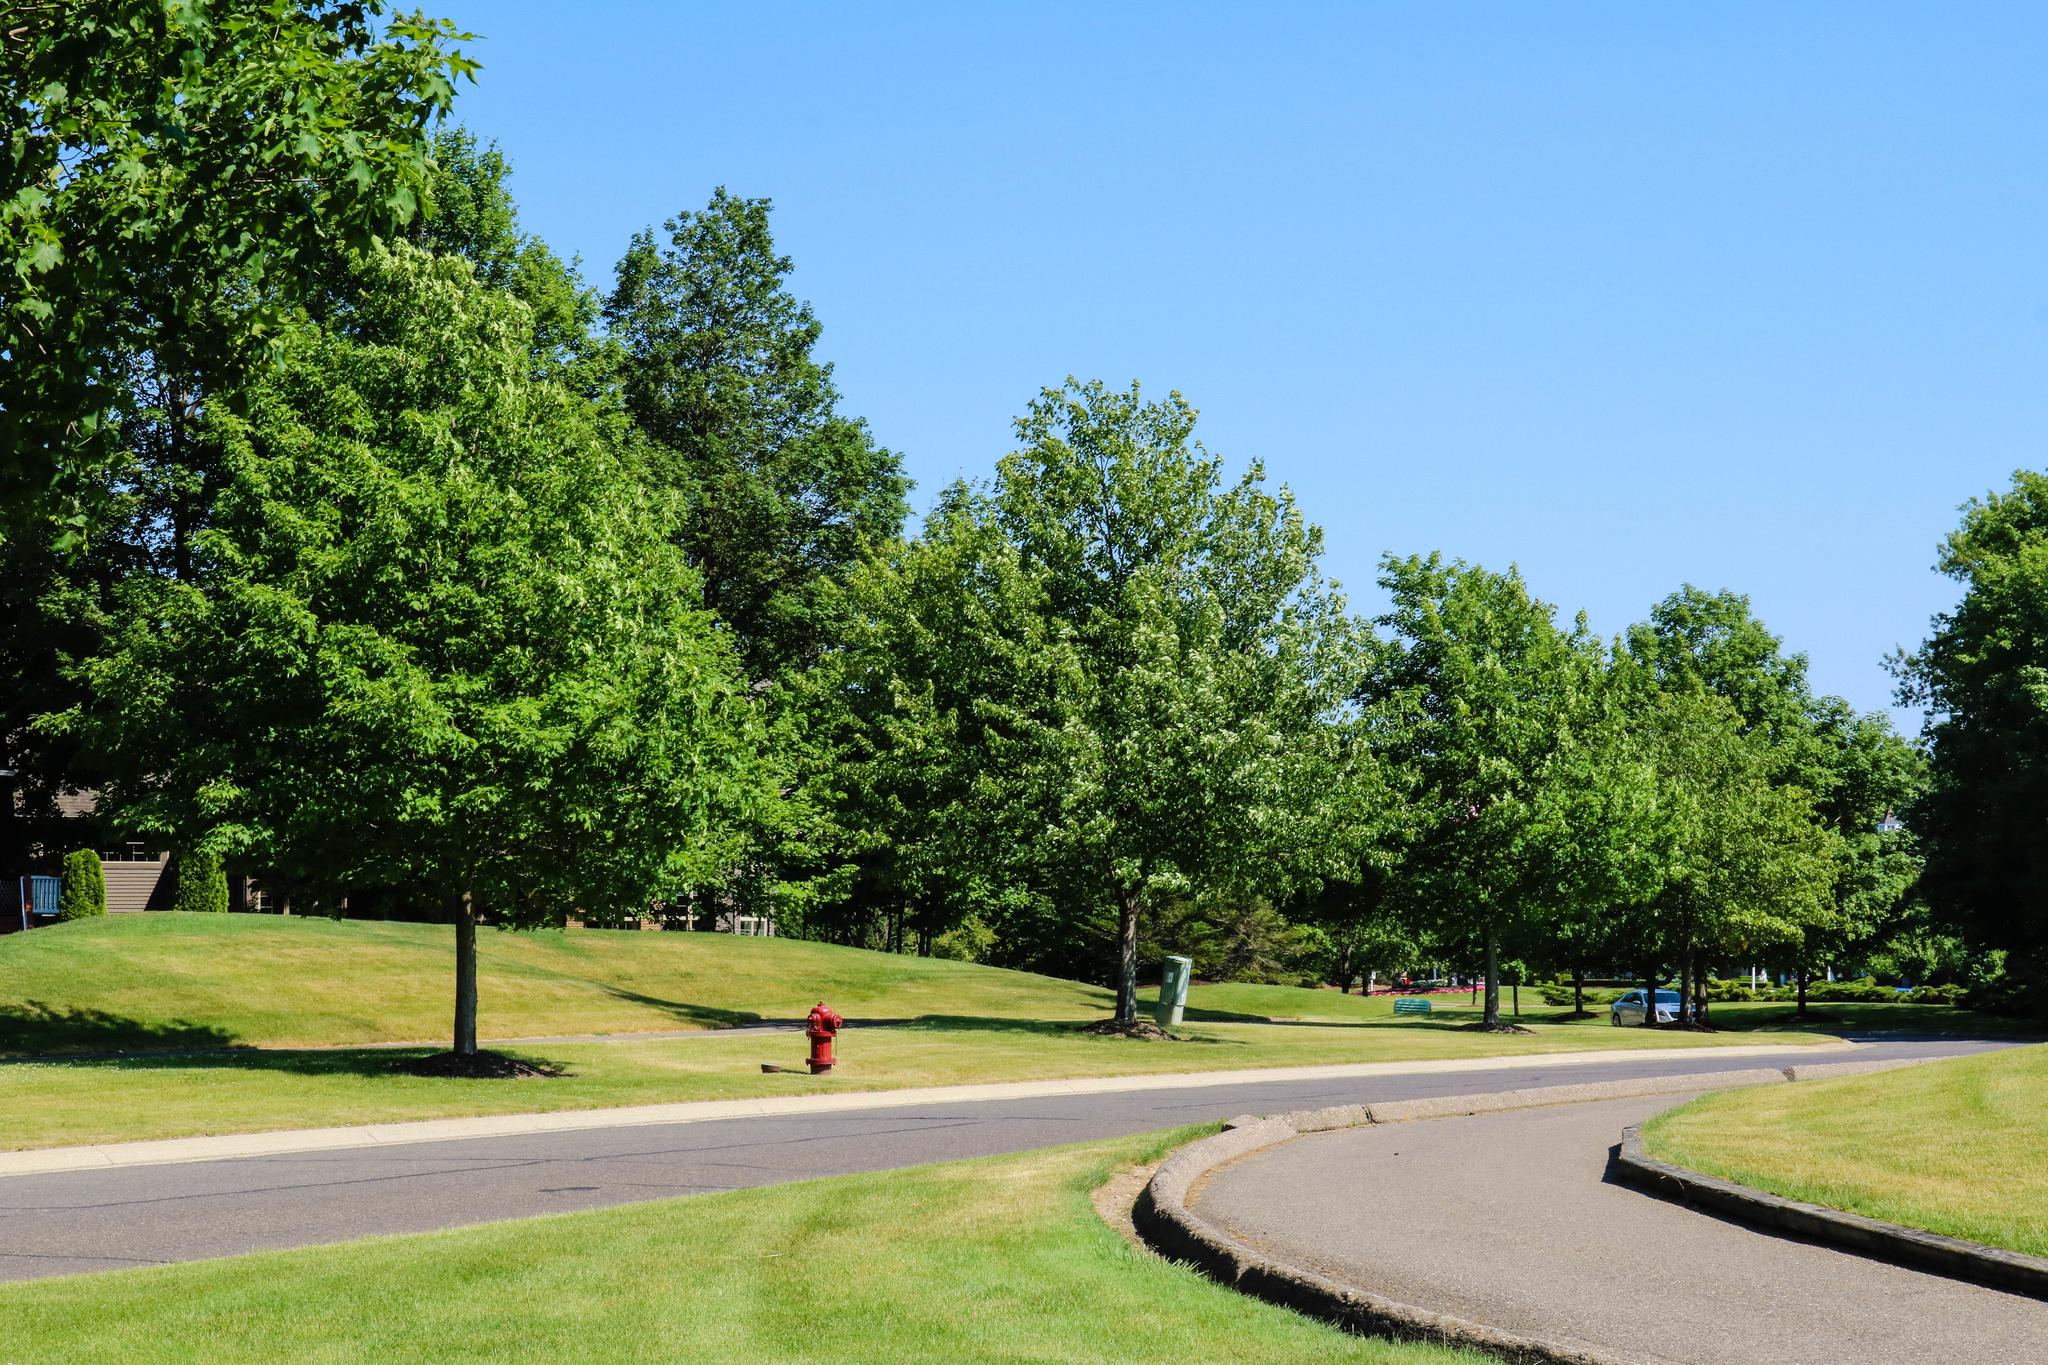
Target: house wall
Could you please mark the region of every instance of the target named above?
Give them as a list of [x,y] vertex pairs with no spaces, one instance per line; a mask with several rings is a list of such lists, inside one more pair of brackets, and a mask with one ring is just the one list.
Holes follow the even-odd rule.
[[165,908],[170,888],[166,880],[167,856],[151,860],[101,860],[106,884],[108,913],[137,912],[153,908]]

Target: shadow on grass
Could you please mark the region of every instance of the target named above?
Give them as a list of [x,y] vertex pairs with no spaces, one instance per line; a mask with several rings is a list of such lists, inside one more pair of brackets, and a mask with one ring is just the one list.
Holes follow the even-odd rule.
[[13,1054],[16,1059],[73,1054],[106,1054],[128,1050],[219,1049],[235,1045],[234,1036],[215,1027],[185,1021],[149,1022],[95,1009],[55,1007],[33,1000],[0,1005],[0,1054]]
[[[1386,1029],[1390,1028],[1443,1029],[1459,1027],[1482,1014],[1482,1007],[1468,1004],[1461,1000],[1454,1004],[1437,1003],[1431,1015],[1380,1015],[1368,1018],[1336,1019],[1275,1018],[1249,1013],[1188,1007],[1183,1014],[1186,1022],[1239,1023],[1284,1027],[1328,1029]],[[1547,1024],[1573,1022],[1567,1010],[1544,1007],[1525,1009],[1518,1015],[1503,1006],[1501,1018],[1524,1023]],[[1149,1014],[1149,1010],[1141,1008],[1141,1014]]]
[[737,1027],[768,1022],[757,1012],[725,1009],[660,998],[609,985],[602,985],[602,989],[614,998],[660,1011],[681,1022],[712,1029]]
[[[913,1019],[886,1022],[886,1026],[897,1027],[912,1032],[983,1032],[1033,1036],[1049,1039],[1081,1039],[1088,1036],[1082,1031],[1095,1021],[1069,1019],[1052,1021],[1000,1017],[924,1015]],[[1243,1045],[1237,1040],[1206,1038],[1182,1038],[1174,1040],[1209,1045]],[[1140,1017],[1149,1020],[1151,1012],[1141,1010]]]

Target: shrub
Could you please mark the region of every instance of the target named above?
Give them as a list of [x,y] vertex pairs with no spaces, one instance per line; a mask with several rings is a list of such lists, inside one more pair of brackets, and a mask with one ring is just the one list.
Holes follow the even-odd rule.
[[67,854],[62,861],[59,909],[59,919],[66,921],[106,915],[106,892],[104,874],[100,860],[94,851],[81,849]]
[[1732,979],[1710,980],[1707,990],[1706,997],[1710,1003],[1726,1003],[1749,1002],[1758,999],[1758,994],[1742,981]]
[[1897,998],[1910,1003],[1946,1005],[1952,1006],[1960,1005],[1969,993],[1969,988],[1958,983],[1917,986]]
[[1807,994],[1809,1000],[1844,1002],[1882,1002],[1898,999],[1898,992],[1890,988],[1879,986],[1870,976],[1855,980],[1821,981],[1810,982]]
[[173,889],[172,910],[180,912],[225,913],[228,908],[228,888],[224,871],[217,855],[195,851],[180,851],[174,858],[172,865]]
[[[1562,985],[1545,984],[1539,988],[1543,1002],[1548,1006],[1570,1008],[1574,1001],[1574,993],[1568,981]],[[1619,997],[1622,991],[1609,987],[1595,987],[1589,984],[1584,991],[1585,1006],[1590,1009],[1608,1004]]]

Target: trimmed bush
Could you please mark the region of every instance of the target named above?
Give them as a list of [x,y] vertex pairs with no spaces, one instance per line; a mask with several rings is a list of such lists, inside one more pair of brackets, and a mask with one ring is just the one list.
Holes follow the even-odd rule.
[[1756,1000],[1759,995],[1743,981],[1732,979],[1718,979],[1710,982],[1706,994],[1709,1003],[1744,1003]]
[[1807,993],[1808,1001],[1863,1002],[1883,1002],[1897,999],[1899,993],[1891,988],[1879,986],[1870,976],[1855,980],[1810,981]]
[[[1546,1005],[1553,1007],[1571,1007],[1574,1001],[1573,989],[1568,982],[1563,985],[1546,984],[1539,987],[1541,997]],[[1610,1004],[1622,994],[1622,990],[1606,987],[1595,987],[1589,984],[1584,991],[1585,1004],[1589,1009]]]
[[1930,1004],[1953,1006],[1961,1005],[1970,992],[1968,987],[1957,982],[1933,985],[1921,985],[1897,997],[1909,1003]]
[[173,890],[172,911],[192,913],[225,913],[228,909],[228,888],[224,871],[217,855],[185,850],[175,855],[172,864]]
[[96,853],[82,848],[65,855],[61,867],[61,884],[59,904],[59,919],[65,921],[103,916],[107,913],[105,880],[101,863]]

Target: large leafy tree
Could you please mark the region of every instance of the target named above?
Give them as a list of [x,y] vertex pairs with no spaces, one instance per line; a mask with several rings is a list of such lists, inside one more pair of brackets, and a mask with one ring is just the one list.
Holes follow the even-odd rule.
[[1076,948],[1079,926],[1052,921],[1044,878],[1029,856],[1043,794],[1019,777],[1058,763],[1068,702],[1078,679],[1078,660],[1046,608],[1044,585],[968,486],[944,489],[917,539],[866,565],[851,582],[858,627],[849,645],[806,678],[819,693],[815,713],[836,715],[833,809],[849,871],[833,929],[863,939],[878,917],[884,946],[896,946],[906,925],[926,952],[936,937],[972,916],[992,932],[991,957],[1006,964],[1078,972],[1090,966]]
[[[194,415],[190,377],[240,363],[303,293],[316,261],[340,243],[360,247],[415,215],[427,174],[427,132],[477,65],[455,46],[466,36],[422,14],[386,15],[385,0],[54,0],[0,4],[0,103],[11,112],[0,177],[0,495],[18,501],[94,468],[108,453],[108,418],[127,388],[125,370],[139,353],[160,356],[159,369],[188,380],[176,397],[179,417]],[[68,536],[88,521],[89,506],[70,503]]]
[[623,349],[622,388],[628,412],[664,456],[656,467],[688,500],[675,532],[704,581],[706,602],[731,626],[753,677],[772,680],[813,662],[845,632],[837,586],[858,560],[901,533],[907,486],[896,455],[876,444],[864,422],[841,413],[831,366],[814,355],[822,328],[810,307],[786,288],[793,262],[773,244],[769,200],[740,198],[720,189],[702,211],[684,213],[665,224],[665,244],[648,231],[635,237],[618,267],[618,281],[604,309],[611,334]]
[[1560,905],[1561,889],[1544,850],[1546,789],[1561,777],[1560,757],[1599,674],[1600,649],[1581,621],[1568,630],[1557,625],[1554,608],[1530,595],[1518,572],[1499,573],[1435,555],[1385,559],[1380,580],[1393,602],[1380,621],[1394,637],[1364,693],[1384,756],[1406,792],[1408,828],[1396,885],[1416,920],[1483,958],[1487,980],[1484,1027],[1500,1029],[1498,965],[1502,945],[1542,940],[1544,922]]
[[2021,470],[2009,489],[1966,504],[1960,526],[1943,541],[1936,567],[1963,587],[1959,604],[1934,618],[1928,639],[1913,654],[1897,660],[1902,701],[1929,709],[1927,790],[1910,815],[1926,857],[1924,891],[1940,917],[1964,927],[1979,944],[2008,950],[2008,970],[2037,983],[2048,974],[2048,850],[2041,833],[2048,820],[2048,633],[2048,474]]
[[1293,818],[1318,798],[1317,777],[1327,771],[1328,734],[1356,683],[1357,641],[1337,595],[1316,570],[1322,541],[1284,492],[1266,492],[1258,468],[1233,481],[1193,437],[1195,411],[1177,395],[1151,403],[1140,392],[1072,381],[1043,393],[1017,424],[1019,448],[1001,462],[992,485],[952,489],[926,528],[911,563],[932,576],[927,588],[900,595],[901,634],[920,643],[866,689],[918,722],[900,732],[939,743],[948,812],[929,821],[973,832],[959,847],[1011,847],[1010,864],[1074,926],[1104,925],[1113,943],[1118,1021],[1134,1021],[1140,927],[1160,905],[1222,895],[1280,897],[1320,870],[1314,822]]
[[1657,948],[1652,905],[1670,865],[1664,848],[1655,736],[1647,721],[1657,702],[1645,674],[1617,649],[1610,652],[1553,757],[1551,778],[1538,790],[1535,848],[1542,875],[1555,890],[1556,902],[1542,938],[1530,946],[1531,957],[1569,972],[1574,984],[1574,1014],[1585,1014],[1585,970],[1590,963],[1640,963]]
[[1916,910],[1911,899],[1922,871],[1917,835],[1898,817],[1909,811],[1926,785],[1925,754],[1895,731],[1888,716],[1881,713],[1858,714],[1840,697],[1820,697],[1811,709],[1815,761],[1812,766],[1815,816],[1831,834],[1835,861],[1831,913],[1812,921],[1797,958],[1802,986],[1812,963],[1841,960],[1864,953],[1907,927]]
[[1687,584],[1655,605],[1648,620],[1631,626],[1625,634],[1625,650],[1655,688],[1664,691],[1704,690],[1726,700],[1745,733],[1759,733],[1775,774],[1782,776],[1800,761],[1810,726],[1811,695],[1805,655],[1786,653],[1781,640],[1754,614],[1748,596],[1728,591],[1709,591]]
[[[92,655],[106,630],[122,618],[115,590],[136,575],[191,579],[197,538],[208,528],[223,480],[222,443],[209,432],[210,396],[226,383],[232,408],[243,373],[221,355],[197,356],[171,345],[132,351],[115,372],[99,459],[69,482],[69,495],[93,533],[81,542],[50,522],[46,508],[24,502],[0,505],[0,762],[15,775],[17,860],[60,828],[55,798],[65,790],[92,790],[102,783],[95,757],[70,735],[31,724],[34,717],[69,706],[75,690],[63,662]],[[606,350],[589,335],[597,303],[568,267],[518,226],[502,157],[458,128],[435,134],[425,187],[427,212],[414,218],[403,234],[426,250],[468,260],[478,282],[516,297],[531,314],[532,373],[589,393],[601,390]],[[331,240],[314,261],[302,299],[313,313],[343,327],[361,292],[360,255]]]
[[1837,851],[1835,838],[1817,818],[1811,796],[1802,788],[1772,781],[1772,755],[1757,732],[1745,732],[1741,719],[1725,699],[1697,687],[1660,691],[1646,716],[1657,777],[1657,804],[1653,829],[1662,875],[1651,901],[1655,940],[1681,973],[1680,1023],[1692,1021],[1697,969],[1712,956],[1764,954],[1797,945],[1833,917]]
[[1815,695],[1808,685],[1804,655],[1788,653],[1738,593],[1702,591],[1689,585],[1658,603],[1650,618],[1627,632],[1627,655],[1651,686],[1669,696],[1700,690],[1724,700],[1770,782],[1801,794],[1824,832],[1835,864],[1834,893],[1826,913],[1791,913],[1799,932],[1771,939],[1775,955],[1793,965],[1804,1011],[1804,987],[1816,964],[1853,954],[1883,935],[1900,912],[1918,870],[1913,838],[1902,830],[1879,829],[1887,813],[1904,809],[1919,786],[1919,760],[1882,716],[1858,715],[1840,698]]
[[346,318],[294,330],[239,415],[210,419],[224,476],[188,575],[134,574],[118,585],[104,643],[70,672],[85,699],[51,721],[103,758],[106,800],[135,828],[180,834],[195,848],[241,856],[310,898],[381,893],[448,914],[457,928],[456,1053],[476,1051],[475,931],[480,919],[511,927],[558,921],[567,909],[631,906],[719,872],[755,791],[752,704],[727,638],[700,604],[697,577],[662,531],[671,501],[648,481],[624,419],[533,373],[533,313],[514,298],[478,284],[468,263],[401,247],[368,255]]

